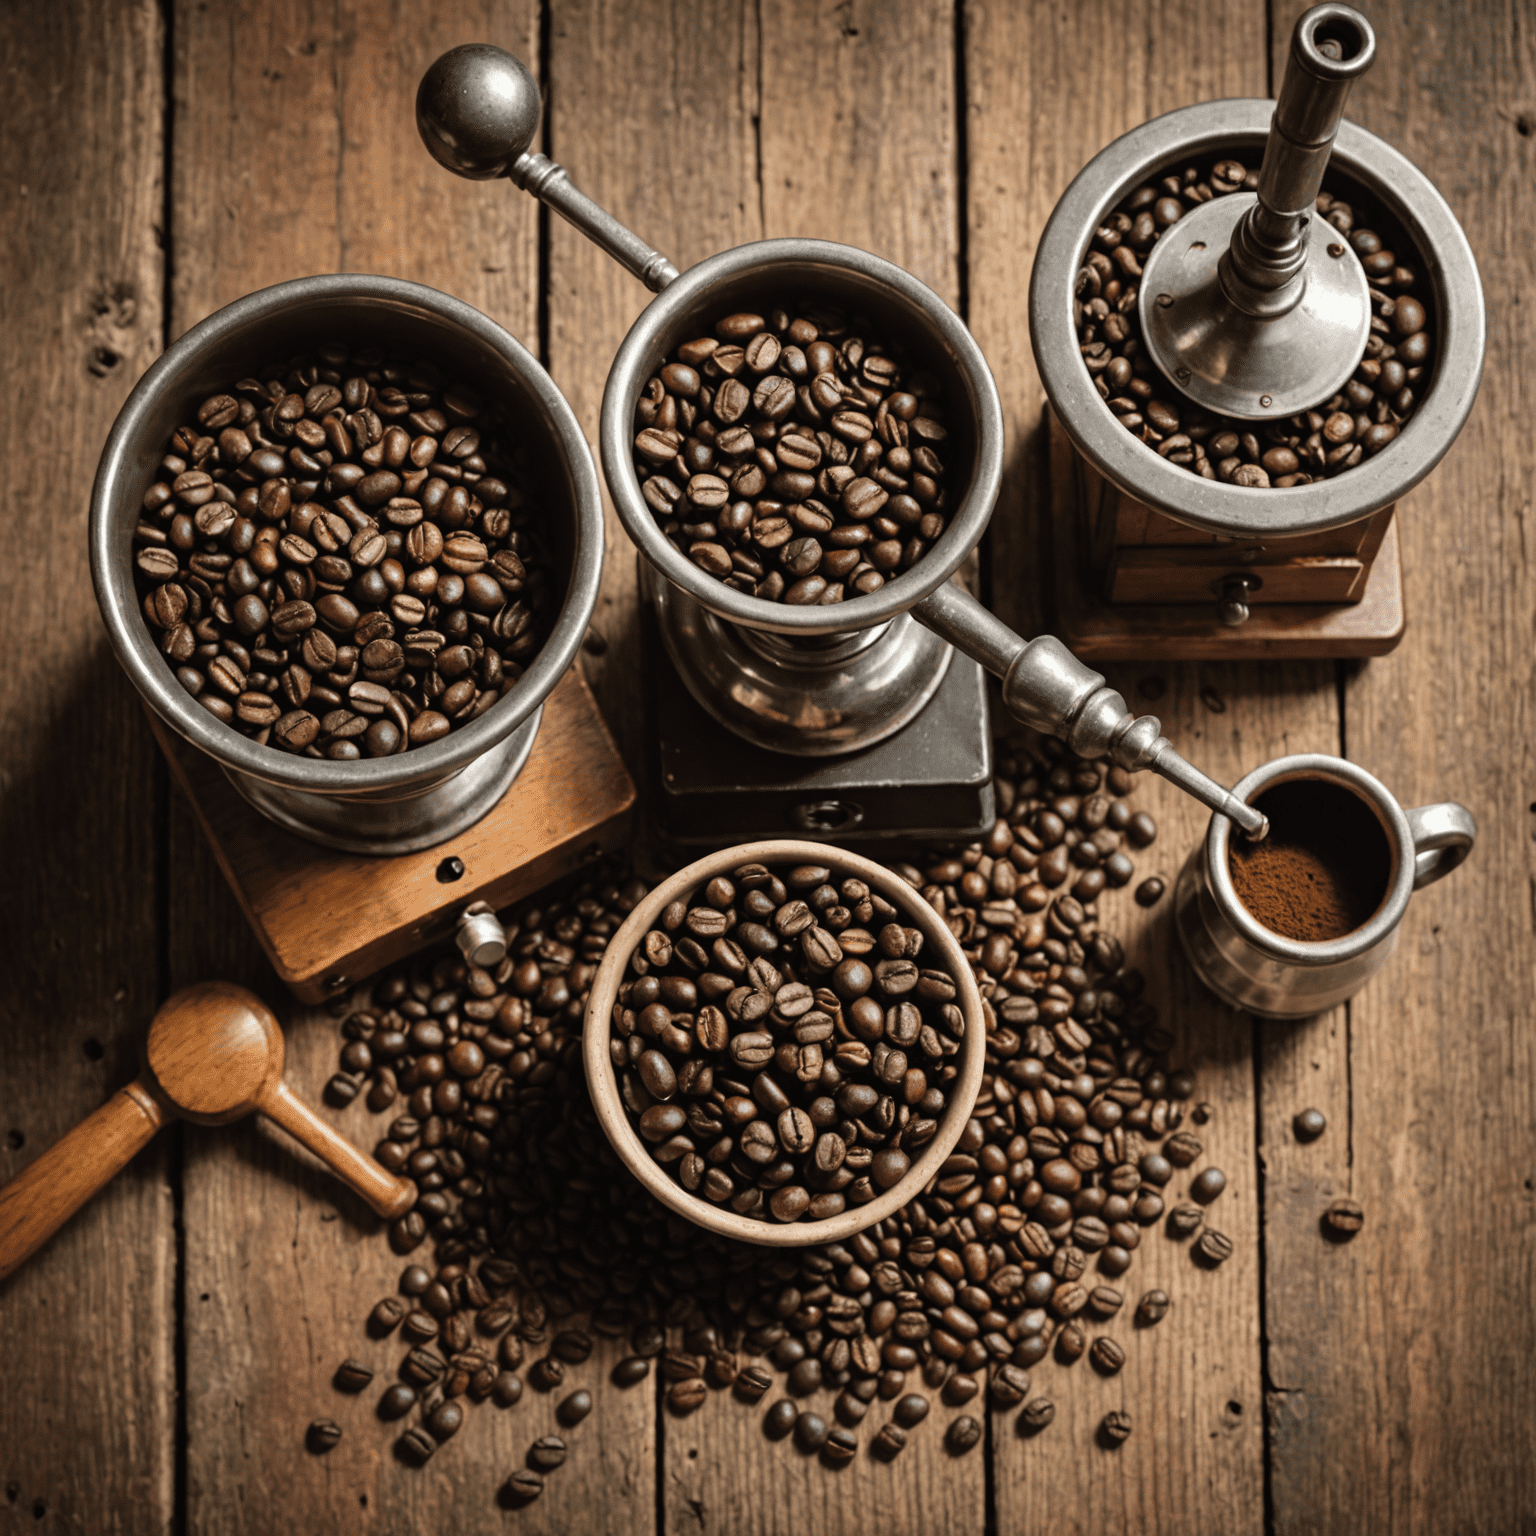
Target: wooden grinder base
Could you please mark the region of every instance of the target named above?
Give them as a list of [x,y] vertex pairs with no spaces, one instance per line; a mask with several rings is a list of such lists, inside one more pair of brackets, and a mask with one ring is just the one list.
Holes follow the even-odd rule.
[[[1215,593],[1208,602],[1127,603],[1106,601],[1098,578],[1084,559],[1087,469],[1050,407],[1045,412],[1049,451],[1049,501],[1054,564],[1055,633],[1081,658],[1088,661],[1140,660],[1299,659],[1371,657],[1390,653],[1404,636],[1405,618],[1396,516],[1390,517],[1356,602],[1253,602],[1247,622],[1233,628],[1219,622]],[[1180,551],[1146,551],[1175,562]]]
[[[476,900],[504,907],[628,842],[636,791],[579,669],[573,666],[549,696],[529,760],[501,801],[479,824],[435,847],[407,855],[375,857],[332,850],[296,837],[266,820],[239,795],[216,763],[150,717],[155,735],[258,939],[280,977],[302,1001],[315,1002],[428,943],[452,934],[459,911]],[[439,881],[438,870],[451,857],[462,861],[464,874],[452,882]]]

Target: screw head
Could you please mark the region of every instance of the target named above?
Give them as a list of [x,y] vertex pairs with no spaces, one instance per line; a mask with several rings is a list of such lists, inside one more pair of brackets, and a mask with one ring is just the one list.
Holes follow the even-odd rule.
[[1166,293],[1162,293],[1157,296],[1156,302],[1159,307],[1168,308],[1174,303],[1173,295]]
[[1187,383],[1191,376],[1190,370],[1187,367],[1181,366],[1175,370],[1175,379],[1180,383]]
[[1267,394],[1259,396],[1259,404],[1264,408],[1268,408],[1272,403],[1272,397]]
[[416,97],[417,130],[429,151],[442,166],[467,179],[484,180],[501,176],[532,145],[542,115],[538,85],[522,61],[490,44],[467,44],[446,52],[425,72]]

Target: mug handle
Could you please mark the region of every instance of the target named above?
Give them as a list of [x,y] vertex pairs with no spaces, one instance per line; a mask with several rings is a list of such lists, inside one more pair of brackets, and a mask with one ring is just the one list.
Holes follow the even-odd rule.
[[1406,812],[1415,853],[1414,889],[1420,889],[1438,880],[1459,866],[1472,850],[1476,835],[1476,822],[1471,812],[1457,802],[1446,802],[1410,809]]

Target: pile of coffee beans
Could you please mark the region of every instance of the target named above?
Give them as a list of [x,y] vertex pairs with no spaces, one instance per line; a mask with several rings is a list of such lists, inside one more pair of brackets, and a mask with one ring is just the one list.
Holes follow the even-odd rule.
[[859,878],[839,878],[830,863],[779,868],[749,863],[710,880],[691,900],[670,902],[633,954],[613,1012],[610,1050],[623,1100],[651,1154],[687,1191],[744,1216],[781,1222],[828,1219],[895,1186],[939,1128],[965,1027],[954,978],[942,968],[918,968],[925,935],[896,921],[899,910]]
[[873,591],[917,562],[943,532],[947,521],[942,453],[948,435],[937,380],[907,363],[898,349],[874,337],[869,322],[811,302],[767,314],[733,313],[716,323],[713,335],[685,342],[648,383],[637,405],[634,462],[644,499],[675,546],[698,567],[745,594],[797,605],[830,604]]
[[1348,201],[1324,191],[1317,199],[1318,212],[1353,249],[1367,272],[1372,313],[1364,357],[1343,390],[1313,411],[1261,425],[1201,410],[1159,372],[1143,344],[1138,309],[1142,264],[1155,242],[1195,205],[1258,186],[1258,168],[1224,157],[1208,167],[1192,165],[1134,189],[1096,231],[1076,283],[1075,319],[1081,352],[1096,389],[1125,428],[1167,460],[1202,476],[1243,486],[1288,488],[1347,471],[1392,442],[1418,401],[1431,355],[1423,277],[1411,264],[1410,252],[1388,249],[1379,233],[1356,224],[1356,210]]
[[[931,1393],[952,1409],[983,1399],[1018,1411],[1021,1433],[1042,1433],[1055,1411],[1031,1374],[1050,1360],[1118,1371],[1125,1356],[1107,1332],[1131,1314],[1145,1327],[1167,1315],[1169,1296],[1155,1289],[1128,1303],[1124,1286],[1139,1247],[1160,1227],[1212,1267],[1233,1249],[1205,1220],[1226,1179],[1212,1167],[1188,1179],[1187,1198],[1166,1213],[1164,1192],[1202,1157],[1201,1143],[1182,1123],[1194,1080],[1168,1063],[1172,1041],[1116,938],[1099,926],[1095,896],[1134,873],[1127,849],[1149,845],[1157,828],[1128,804],[1129,776],[1072,758],[1051,740],[999,749],[997,823],[982,842],[938,855],[926,867],[894,866],[948,924],[975,970],[988,1032],[983,1088],[960,1141],[922,1196],[844,1243],[773,1252],[710,1235],[662,1206],[626,1171],[601,1130],[583,1080],[580,1028],[587,991],[607,943],[645,891],[639,882],[596,879],[561,899],[514,914],[508,958],[486,971],[449,954],[382,976],[348,1013],[333,1100],[366,1092],[370,1108],[393,1116],[374,1155],[418,1184],[417,1206],[389,1229],[395,1250],[410,1255],[430,1238],[433,1258],[411,1262],[369,1317],[369,1332],[401,1341],[398,1375],[377,1403],[384,1420],[419,1415],[399,1453],[420,1461],[459,1423],[443,1406],[484,1401],[510,1409],[528,1389],[567,1396],[598,1335],[630,1340],[612,1382],[630,1388],[660,1372],[670,1413],[692,1413],[714,1389],[761,1406],[782,1372],[784,1393],[764,1410],[763,1427],[836,1464],[858,1454],[861,1431],[878,1457],[896,1457],[927,1417]],[[537,1442],[504,1488],[510,1500],[535,1498],[567,1447]],[[943,1433],[953,1455],[979,1444],[981,1424],[968,1412]],[[830,1418],[802,1401],[820,1389],[835,1393]],[[872,1407],[889,1403],[888,1420],[866,1426]],[[589,1398],[559,1415],[575,1424]],[[863,898],[837,888],[851,913]]]
[[174,431],[135,532],[135,573],[145,618],[181,685],[213,716],[262,744],[317,758],[383,757],[435,741],[484,714],[517,680],[548,629],[548,566],[502,412],[424,362],[335,345],[245,378],[200,403],[195,419]]

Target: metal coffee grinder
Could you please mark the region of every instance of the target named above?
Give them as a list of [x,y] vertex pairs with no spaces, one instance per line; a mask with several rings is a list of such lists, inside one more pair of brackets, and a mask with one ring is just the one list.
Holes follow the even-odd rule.
[[1079,653],[1097,659],[1371,656],[1393,649],[1404,625],[1394,507],[1448,452],[1476,397],[1484,353],[1485,313],[1476,263],[1456,218],[1429,180],[1390,145],[1341,118],[1352,83],[1373,65],[1376,37],[1359,11],[1334,3],[1315,6],[1296,23],[1279,101],[1222,100],[1169,112],[1114,141],[1083,168],[1056,206],[1038,249],[1029,296],[1032,342],[1050,405],[1050,460],[1059,628]]
[[[620,517],[638,549],[657,630],[680,689],[660,711],[663,823],[679,839],[717,842],[767,834],[801,833],[850,839],[977,832],[993,818],[982,668],[999,676],[1009,711],[1089,757],[1107,756],[1127,769],[1153,769],[1257,836],[1266,821],[1180,757],[1152,717],[1132,718],[1120,696],[1052,636],[1023,641],[951,579],[984,533],[1000,484],[1003,432],[995,385],[980,351],[961,321],[932,291],[895,266],[858,249],[804,238],[756,242],[712,257],[683,273],[576,189],[564,170],[530,148],[541,117],[538,87],[522,63],[494,46],[454,48],[428,70],[417,95],[417,125],[433,157],[455,173],[479,180],[503,176],[543,200],[658,293],[619,348],[607,382],[600,425],[603,465]],[[736,592],[692,564],[667,540],[642,496],[631,458],[636,404],[648,381],[680,342],[705,333],[725,314],[802,292],[868,317],[905,341],[939,381],[949,408],[946,456],[959,491],[943,535],[917,564],[876,591],[826,607],[792,607]]]

